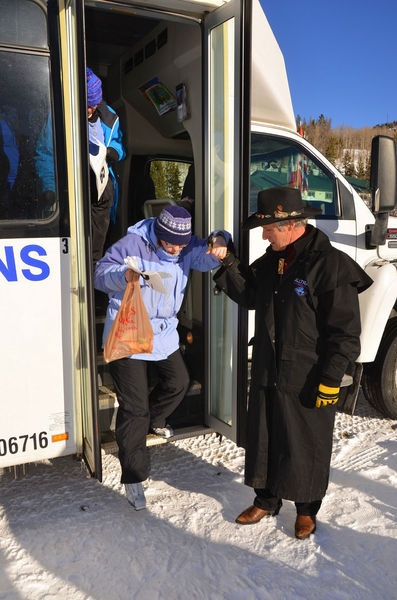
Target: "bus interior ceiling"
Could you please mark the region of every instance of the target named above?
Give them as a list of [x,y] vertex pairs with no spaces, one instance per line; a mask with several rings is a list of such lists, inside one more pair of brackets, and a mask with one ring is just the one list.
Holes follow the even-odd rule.
[[[86,7],[85,21],[86,31],[86,62],[103,81],[104,100],[119,114],[127,156],[118,166],[120,193],[117,227],[111,230],[111,242],[119,238],[126,230],[129,225],[143,218],[143,202],[148,199],[147,164],[149,158],[164,157],[195,162],[196,202],[201,196],[202,111],[201,100],[201,30],[198,24],[189,21],[179,22],[151,15],[151,17]],[[176,109],[160,114],[144,92],[145,88],[153,79],[164,85],[174,97],[178,84],[183,83],[187,91],[190,117],[184,121],[178,121]],[[195,225],[197,232],[201,230],[201,213],[196,204]]]
[[[85,7],[86,63],[102,79],[104,99],[119,115],[127,157],[116,165],[119,180],[119,203],[116,223],[110,226],[107,242],[108,246],[125,234],[128,226],[144,218],[143,205],[146,200],[153,199],[154,184],[148,185],[150,160],[172,159],[192,163],[194,168],[193,187],[188,196],[195,198],[192,207],[195,234],[202,235],[202,172],[202,103],[201,30],[198,23],[165,18],[160,14],[147,16]],[[203,369],[202,275],[193,271],[179,316],[181,347],[193,383],[187,396],[169,421],[175,427],[202,426],[204,422]],[[97,292],[96,302],[99,306],[97,313],[98,377],[100,388],[101,423],[103,442],[112,437],[111,431],[114,427],[114,393],[106,393],[112,389],[112,381],[100,349],[104,317],[100,312],[108,302]],[[189,115],[185,121],[178,120],[175,108],[161,115],[143,91],[146,85],[154,79],[165,86],[174,97],[178,85],[183,83],[186,89]],[[154,386],[156,379],[155,372],[149,368],[149,383]],[[185,191],[181,181],[181,200]]]

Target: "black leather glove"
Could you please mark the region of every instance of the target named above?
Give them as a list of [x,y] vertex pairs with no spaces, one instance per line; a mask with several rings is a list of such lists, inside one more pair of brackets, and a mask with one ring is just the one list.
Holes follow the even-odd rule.
[[112,147],[108,147],[106,153],[106,160],[109,161],[117,162],[119,159],[119,155],[117,151]]

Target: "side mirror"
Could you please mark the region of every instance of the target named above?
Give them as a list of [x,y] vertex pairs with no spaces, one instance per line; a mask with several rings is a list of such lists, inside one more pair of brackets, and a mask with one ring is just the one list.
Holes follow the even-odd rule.
[[378,135],[373,138],[371,149],[371,162],[370,185],[372,193],[373,212],[378,213],[393,211],[397,205],[397,164],[396,143],[394,139],[388,136]]
[[395,209],[397,205],[397,163],[396,144],[394,139],[388,136],[378,135],[373,138],[371,149],[371,162],[370,185],[372,192],[372,209],[375,214],[375,225],[371,228],[370,241],[370,246],[375,247],[385,244],[386,238],[389,212]]

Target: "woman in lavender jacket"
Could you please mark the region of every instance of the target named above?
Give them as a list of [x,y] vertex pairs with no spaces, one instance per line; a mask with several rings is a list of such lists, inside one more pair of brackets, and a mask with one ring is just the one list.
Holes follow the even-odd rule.
[[[146,444],[146,435],[150,429],[165,437],[170,437],[173,433],[166,420],[183,399],[189,384],[189,376],[179,349],[178,322],[177,314],[181,306],[190,270],[208,271],[219,266],[226,254],[231,235],[225,231],[213,232],[211,244],[191,234],[191,215],[181,206],[173,205],[163,209],[159,217],[146,219],[129,228],[126,236],[114,244],[97,264],[94,279],[95,288],[109,294],[109,302],[102,341],[106,339],[121,303],[127,282],[133,276],[124,261],[127,256],[136,257],[140,271],[159,271],[168,275],[162,280],[167,293],[156,292],[141,276],[140,281],[142,296],[154,333],[152,354],[137,354],[110,363],[110,371],[114,381],[119,405],[116,424],[116,435],[122,472],[120,481],[125,484],[127,498],[135,509],[145,508],[146,504],[141,482],[148,478],[150,467]],[[148,389],[147,368],[149,361],[155,362],[159,377],[158,383],[150,393]]]

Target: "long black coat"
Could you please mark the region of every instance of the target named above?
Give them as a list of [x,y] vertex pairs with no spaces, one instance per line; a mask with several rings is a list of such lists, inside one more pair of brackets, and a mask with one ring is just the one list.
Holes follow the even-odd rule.
[[[267,488],[277,497],[302,502],[320,500],[325,494],[328,483],[334,421],[336,406],[331,404],[316,409],[315,402],[319,383],[338,388],[349,363],[353,363],[359,354],[360,317],[357,295],[373,282],[348,255],[332,247],[326,235],[311,226],[307,226],[306,234],[289,246],[286,253],[275,252],[269,247],[264,255],[246,269],[238,260],[217,272],[214,278],[219,286],[235,301],[256,311],[246,449],[245,484],[255,488]],[[282,274],[278,274],[280,257],[293,254],[293,258]]]

